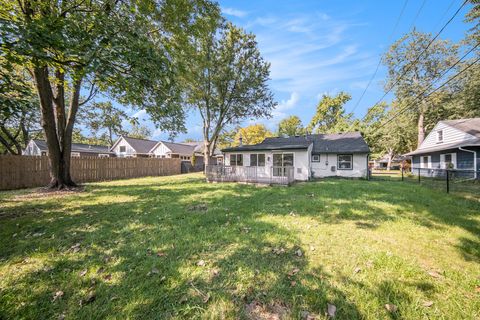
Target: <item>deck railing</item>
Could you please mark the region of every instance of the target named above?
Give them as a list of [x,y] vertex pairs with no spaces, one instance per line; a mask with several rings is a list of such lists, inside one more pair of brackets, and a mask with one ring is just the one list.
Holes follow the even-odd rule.
[[243,182],[252,183],[273,184],[288,185],[294,181],[294,167],[273,167],[239,166],[209,165],[206,168],[206,176],[208,181],[215,182]]

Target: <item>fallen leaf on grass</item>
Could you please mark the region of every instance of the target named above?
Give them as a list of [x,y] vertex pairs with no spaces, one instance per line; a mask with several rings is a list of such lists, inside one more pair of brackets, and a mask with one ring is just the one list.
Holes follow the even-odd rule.
[[196,265],[199,266],[205,266],[205,264],[206,264],[204,260],[199,260]]
[[362,269],[359,267],[357,267],[354,269],[354,273],[359,273]]
[[391,313],[395,313],[398,309],[398,307],[396,305],[392,304],[385,304],[385,309]]
[[219,274],[219,270],[217,269],[213,269],[212,268],[211,273],[213,277],[217,277]]
[[97,271],[97,274],[100,274],[104,272],[105,271],[104,267],[100,267]]
[[158,251],[156,255],[159,257],[163,257],[166,256],[166,253],[159,251]]
[[291,287],[295,287],[296,285],[296,281],[291,281],[290,284]]
[[297,268],[295,268],[293,269],[286,274],[289,276],[293,276],[297,274],[300,270]]
[[70,247],[70,250],[74,253],[78,253],[76,252],[80,251],[80,243],[76,243],[76,244]]
[[435,271],[429,271],[428,273],[431,277],[436,278],[441,278],[442,276],[441,274]]
[[301,249],[299,249],[295,251],[295,255],[299,257],[302,257],[303,255],[303,253]]
[[316,316],[307,311],[302,311],[300,314],[301,319],[304,320],[315,320],[316,318]]
[[204,295],[203,300],[202,298],[203,303],[207,303],[210,299],[210,294],[206,293],[208,294]]
[[433,305],[433,301],[425,301],[423,304],[424,307],[431,307]]
[[337,309],[335,305],[327,303],[327,315],[332,318],[335,317],[336,312],[336,308]]
[[94,291],[90,291],[85,298],[80,301],[80,306],[82,306],[91,303],[96,300],[96,295]]
[[159,274],[160,272],[157,268],[153,267],[151,271],[147,273],[147,276],[149,276],[153,274]]
[[112,275],[110,274],[108,274],[104,276],[103,279],[107,281],[110,281],[112,279]]
[[53,295],[53,300],[51,301],[55,301],[61,298],[64,294],[64,292],[60,290],[58,291],[56,291]]
[[476,286],[475,291],[475,292],[480,293],[480,286]]
[[274,248],[273,247],[272,252],[275,254],[279,255],[285,253],[285,249],[280,247],[281,248]]
[[315,247],[310,245],[310,251],[315,251]]
[[83,270],[78,274],[82,277],[85,276],[87,272],[87,269],[83,269],[85,270]]

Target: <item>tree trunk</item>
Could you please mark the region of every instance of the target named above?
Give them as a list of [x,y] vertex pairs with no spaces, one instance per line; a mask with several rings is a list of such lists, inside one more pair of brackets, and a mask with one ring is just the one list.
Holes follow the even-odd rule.
[[[45,136],[48,149],[50,180],[48,187],[54,189],[61,189],[74,187],[77,185],[71,180],[70,173],[71,130],[57,130],[57,128],[65,128],[65,123],[57,123],[58,119],[65,119],[64,114],[65,110],[59,110],[59,107],[64,107],[64,102],[55,101],[51,85],[49,79],[49,72],[47,66],[36,66],[33,71],[35,83],[40,102],[40,106],[42,117],[42,126]],[[70,126],[73,128],[73,124]]]
[[425,137],[424,120],[424,114],[422,111],[419,115],[417,128],[418,130],[418,142],[417,146],[419,147],[423,142]]
[[387,157],[388,157],[387,168],[387,170],[390,170],[391,169],[391,165],[393,156],[393,150],[391,149],[389,149]]

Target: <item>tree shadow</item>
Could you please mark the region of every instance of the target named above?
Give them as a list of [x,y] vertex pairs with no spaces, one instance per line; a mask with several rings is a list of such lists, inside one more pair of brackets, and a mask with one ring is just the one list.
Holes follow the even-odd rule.
[[[235,184],[209,185],[198,179],[185,180],[186,187],[178,183],[134,184],[94,184],[87,187],[87,193],[73,201],[68,199],[53,203],[46,200],[11,204],[0,209],[0,221],[11,226],[1,233],[2,239],[11,239],[11,230],[17,230],[12,246],[1,244],[0,265],[21,269],[17,277],[6,282],[8,295],[0,300],[7,307],[0,316],[20,314],[27,318],[36,318],[39,313],[48,318],[64,313],[69,318],[103,318],[115,314],[136,318],[192,318],[200,314],[214,318],[222,314],[225,318],[248,317],[247,306],[254,302],[266,308],[280,304],[292,318],[298,318],[305,311],[324,316],[327,303],[336,304],[338,318],[358,319],[365,316],[345,290],[333,280],[334,276],[321,265],[312,268],[305,254],[298,256],[295,251],[309,252],[295,231],[277,224],[265,221],[262,217],[295,215],[309,217],[322,224],[338,224],[348,220],[361,229],[374,229],[383,223],[400,219],[414,219],[418,224],[431,228],[459,227],[479,237],[476,207],[469,202],[461,202],[461,209],[443,199],[428,199],[412,202],[413,197],[366,181],[357,188],[348,188],[343,181],[325,181],[309,184],[300,184],[290,188],[259,188]],[[412,304],[412,297],[390,281],[386,280],[371,288],[347,275],[346,280],[369,292],[379,300],[403,305]],[[478,260],[479,241],[463,238],[458,248],[468,258]],[[415,281],[408,284],[427,294],[433,289],[428,282]],[[93,290],[97,300],[79,307],[79,303]],[[405,318],[401,311],[382,314],[398,319]],[[435,211],[431,201],[441,201],[440,211]],[[53,293],[62,290],[65,295],[53,301]],[[415,189],[420,198],[429,194]],[[79,252],[74,252],[77,242],[80,246]],[[463,217],[455,214],[463,209]],[[22,215],[11,214],[22,210]]]

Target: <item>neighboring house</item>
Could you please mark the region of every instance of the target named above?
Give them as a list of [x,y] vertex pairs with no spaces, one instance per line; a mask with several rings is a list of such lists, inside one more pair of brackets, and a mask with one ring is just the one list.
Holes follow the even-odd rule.
[[190,161],[192,157],[195,153],[195,145],[191,145],[180,143],[176,143],[160,141],[150,150],[151,156],[159,158],[179,158],[185,161]]
[[133,138],[125,136],[121,136],[113,145],[110,150],[115,153],[117,157],[150,157],[152,148],[154,148],[158,142],[158,141],[149,140],[145,139],[141,139]]
[[[203,150],[204,142],[193,142],[177,143],[133,138],[125,136],[121,136],[114,144],[110,150],[119,157],[145,157],[168,158],[176,158],[180,159],[184,162],[191,162],[193,157],[195,156],[195,166],[199,167],[203,166],[204,160]],[[222,156],[218,150],[215,157]]]
[[412,169],[422,168],[435,169],[445,169],[450,168],[454,169],[475,170],[479,170],[480,162],[480,118],[473,118],[471,119],[447,120],[438,122],[437,124],[427,136],[421,145],[415,151],[405,154],[412,157]]
[[367,177],[369,148],[360,133],[355,132],[336,134],[317,134],[301,136],[267,138],[261,143],[253,145],[244,145],[223,149],[226,166],[251,168],[255,167],[254,174],[257,179],[266,181],[279,176],[292,175],[293,180],[305,181],[311,178],[319,178],[332,176],[351,177]]
[[[371,167],[375,170],[387,170],[388,168],[388,161],[389,163],[388,155],[384,155],[384,156],[378,159],[372,160],[370,162]],[[400,169],[404,163],[409,161],[409,160],[406,156],[402,155],[398,155],[393,157],[390,164],[390,170],[400,170]]]
[[[110,148],[107,146],[97,145],[93,145],[77,143],[72,143],[71,150],[71,157],[111,157],[115,155],[110,152]],[[48,149],[46,141],[42,140],[32,139],[27,145],[24,151],[23,150],[23,155],[36,156],[44,156],[48,155]]]

